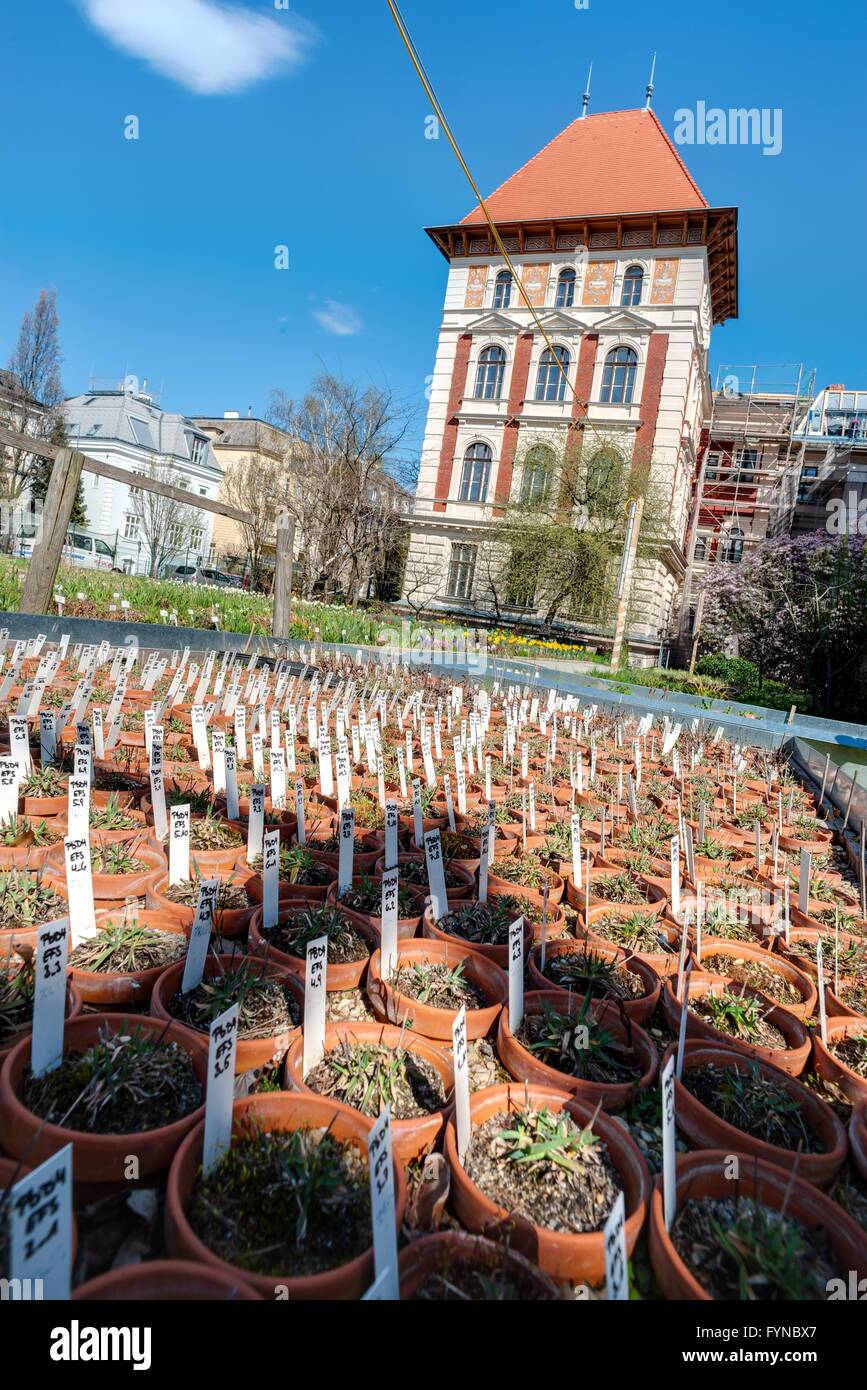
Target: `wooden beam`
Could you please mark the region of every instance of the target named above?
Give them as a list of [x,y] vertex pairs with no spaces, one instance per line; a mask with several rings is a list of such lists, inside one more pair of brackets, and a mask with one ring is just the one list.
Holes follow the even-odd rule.
[[[83,461],[81,470],[173,499],[182,504],[228,517],[243,523],[251,520],[249,513],[236,509],[221,501],[205,497],[151,478],[146,475],[96,460],[84,454],[79,454]],[[62,447],[40,439],[18,433],[0,425],[0,445],[22,449],[39,458],[56,459],[62,451]]]
[[272,637],[288,639],[291,617],[291,599],[295,529],[294,520],[284,511],[277,516],[276,529],[276,561],[273,584]]
[[32,614],[49,613],[58,571],[84,462],[84,455],[70,448],[63,447],[57,450],[44,503],[41,521],[41,535],[34,548],[28,567],[19,608],[20,612]]

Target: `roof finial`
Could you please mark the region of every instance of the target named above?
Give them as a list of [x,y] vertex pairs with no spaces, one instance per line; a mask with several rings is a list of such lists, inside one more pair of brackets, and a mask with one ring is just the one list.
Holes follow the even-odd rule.
[[590,88],[592,73],[592,61],[589,68],[585,92],[582,97],[582,102],[581,119],[586,118],[590,100]]
[[650,111],[654,89],[654,80],[656,56],[656,52],[654,52],[652,62],[650,77],[646,89],[646,109]]

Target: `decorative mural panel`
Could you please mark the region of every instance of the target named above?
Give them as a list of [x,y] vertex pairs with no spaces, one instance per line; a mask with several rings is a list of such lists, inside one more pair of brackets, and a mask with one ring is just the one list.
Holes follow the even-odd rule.
[[488,275],[488,265],[469,267],[466,291],[465,308],[483,308],[485,291]]
[[666,305],[674,302],[678,268],[678,261],[674,259],[658,259],[655,264],[650,302],[653,305]]
[[548,277],[550,268],[548,264],[541,265],[529,264],[523,266],[521,270],[521,277],[523,286],[530,304],[534,307],[540,307],[544,306],[546,295]]
[[588,266],[584,281],[582,303],[589,306],[604,306],[610,303],[612,286],[615,268],[615,261],[592,263]]

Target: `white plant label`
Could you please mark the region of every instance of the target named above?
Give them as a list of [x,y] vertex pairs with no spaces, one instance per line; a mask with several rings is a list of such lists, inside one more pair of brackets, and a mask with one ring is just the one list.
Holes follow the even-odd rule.
[[368,1135],[368,1152],[375,1274],[380,1286],[379,1298],[397,1301],[399,1296],[394,1176],[390,1119],[390,1107],[386,1106]]
[[606,1290],[609,1301],[629,1301],[628,1259],[625,1235],[625,1197],[621,1189],[603,1229],[603,1242],[605,1257]]
[[489,825],[484,825],[480,833],[480,858],[478,888],[478,901],[485,904],[488,899],[488,884],[490,853],[491,830]]
[[347,753],[338,752],[335,757],[335,768],[337,791],[338,808],[341,809],[350,803],[350,765],[349,758]]
[[421,780],[413,778],[412,783],[412,790],[414,837],[417,846],[422,846],[424,834],[421,800]]
[[71,1290],[72,1229],[72,1147],[71,1142],[18,1181],[9,1191],[7,1204],[9,1236],[9,1276],[18,1288],[26,1289],[31,1297],[68,1302]]
[[459,1160],[463,1163],[469,1146],[471,1135],[469,1076],[468,1065],[468,1041],[466,1005],[463,1005],[456,1016],[452,1030],[454,1073],[455,1078],[454,1095],[457,1144]]
[[519,1028],[524,1014],[524,917],[519,917],[509,926],[509,995],[508,999],[509,1015],[509,1028],[514,1034]]
[[454,833],[456,829],[450,774],[447,771],[443,776],[444,793],[446,802],[448,823],[449,830]]
[[247,855],[247,862],[251,863],[263,853],[265,788],[260,782],[250,787],[248,826]]
[[661,1082],[663,1136],[663,1167],[664,1215],[666,1230],[670,1232],[676,1213],[676,1196],[675,1073],[676,1059],[672,1054],[662,1073]]
[[209,1032],[208,1064],[202,1168],[207,1176],[216,1167],[231,1145],[234,1092],[235,1062],[237,1049],[239,1004],[235,1003],[214,1021]]
[[279,828],[263,834],[263,928],[268,929],[276,926],[279,918],[279,867],[280,833]]
[[252,752],[252,760],[253,774],[257,781],[264,781],[264,765],[263,742],[261,733],[257,732],[253,732],[251,736]]
[[341,895],[351,888],[353,873],[355,826],[355,814],[353,806],[343,807],[340,813],[339,847],[338,864],[338,894]]
[[0,758],[0,821],[6,823],[17,818],[18,811],[20,771],[18,763],[13,758]]
[[56,755],[58,733],[57,724],[57,715],[52,711],[41,711],[39,716],[40,722],[40,751],[41,765],[45,766],[54,762]]
[[807,914],[809,903],[809,894],[812,860],[812,855],[810,851],[802,849],[800,858],[799,875],[799,894],[798,907],[802,913]]
[[186,955],[181,987],[181,993],[187,993],[195,988],[202,982],[210,939],[214,926],[215,911],[219,893],[219,879],[200,881],[197,903]]
[[435,923],[448,912],[448,904],[440,832],[435,828],[423,836],[433,919]]
[[35,989],[33,1010],[31,1064],[33,1075],[38,1077],[57,1067],[62,1059],[67,987],[68,930],[66,922],[52,922],[39,927],[37,941]]
[[213,774],[213,785],[215,794],[225,793],[226,787],[226,735],[224,730],[214,729],[211,735]]
[[287,789],[286,774],[285,751],[281,748],[270,750],[271,797],[272,807],[276,810],[285,810]]
[[381,883],[381,971],[383,979],[389,979],[396,967],[398,943],[398,914],[399,870],[396,866],[384,871]]
[[319,734],[318,753],[320,788],[323,796],[332,796],[334,792],[334,784],[330,738],[326,729],[321,729]]
[[74,948],[97,933],[95,918],[89,838],[85,835],[77,837],[64,838],[64,849],[71,943]]
[[31,760],[29,746],[29,727],[26,718],[15,716],[11,716],[9,720],[10,742],[10,755],[18,764],[22,779],[28,775],[31,767]]
[[[234,711],[235,746],[236,746],[238,760],[242,763],[247,761],[246,724],[246,707],[241,703]],[[232,686],[233,690],[238,688]]]
[[324,1054],[327,989],[327,958],[328,936],[321,936],[308,944],[306,955],[302,1074],[305,1078],[311,1069],[321,1060]]
[[299,845],[306,844],[305,806],[304,801],[304,783],[301,779],[295,781],[295,799],[297,823],[297,829],[296,833]]
[[820,938],[817,943],[816,961],[817,965],[817,985],[821,1041],[827,1048],[827,1022],[825,992],[825,979],[822,942]]
[[670,844],[670,892],[672,913],[677,921],[680,910],[680,848],[678,836],[672,836]]
[[387,800],[385,804],[385,869],[391,869],[396,867],[398,863],[398,803],[393,800]]
[[676,1056],[676,1077],[679,1082],[682,1078],[684,1054],[689,1017],[689,1000],[692,968],[690,964],[685,970],[683,984],[682,1009],[679,1024],[678,1042]]
[[572,862],[573,880],[576,890],[581,890],[582,883],[581,841],[580,815],[576,813],[571,816],[570,824],[571,828]]
[[226,746],[224,753],[225,787],[227,810],[227,818],[234,821],[238,820],[240,812],[238,794],[237,771],[237,760],[235,747]]
[[169,857],[169,883],[171,886],[190,880],[190,804],[181,806],[172,806],[170,814]]
[[163,764],[163,735],[161,726],[155,726],[150,757],[150,783],[155,835],[158,840],[165,841],[168,834],[168,817],[165,792]]

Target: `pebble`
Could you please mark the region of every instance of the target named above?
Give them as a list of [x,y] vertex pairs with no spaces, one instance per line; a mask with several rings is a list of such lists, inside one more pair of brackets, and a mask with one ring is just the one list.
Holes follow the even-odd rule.
[[326,1022],[367,1022],[375,1019],[375,1015],[366,995],[362,990],[354,988],[343,991],[331,991],[327,993],[326,1010]]

